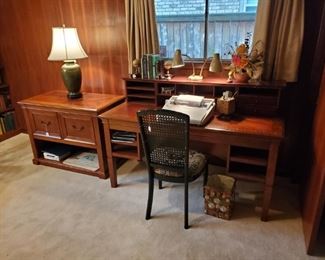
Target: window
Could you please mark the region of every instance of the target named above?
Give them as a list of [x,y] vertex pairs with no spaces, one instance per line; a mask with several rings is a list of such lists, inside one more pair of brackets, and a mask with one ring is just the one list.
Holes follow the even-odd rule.
[[251,13],[256,13],[257,8],[257,4],[258,0],[245,0],[245,7],[244,12]]
[[176,49],[181,49],[183,53],[188,55],[193,58],[201,59],[205,57],[209,57],[216,52],[220,53],[222,58],[225,59],[231,58],[226,54],[226,49],[229,44],[234,46],[236,42],[238,43],[243,42],[248,32],[253,34],[258,0],[155,0],[157,27],[162,56],[172,58]]

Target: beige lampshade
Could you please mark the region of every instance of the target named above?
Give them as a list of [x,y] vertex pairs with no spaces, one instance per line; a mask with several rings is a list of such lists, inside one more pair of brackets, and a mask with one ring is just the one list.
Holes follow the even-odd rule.
[[222,66],[220,58],[220,54],[218,53],[214,53],[212,59],[212,60],[209,67],[209,71],[212,72],[221,72],[222,70]]
[[49,55],[48,60],[56,61],[61,60],[73,60],[80,59],[88,57],[81,45],[77,32],[77,28],[55,27],[52,30],[52,46],[51,51]]
[[181,50],[179,49],[178,48],[175,52],[172,62],[172,68],[177,68],[185,66],[185,65],[182,58]]

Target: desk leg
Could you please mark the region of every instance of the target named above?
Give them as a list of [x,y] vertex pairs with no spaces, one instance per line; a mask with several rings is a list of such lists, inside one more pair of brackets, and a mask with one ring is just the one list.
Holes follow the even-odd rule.
[[261,220],[263,221],[267,221],[268,219],[268,211],[270,206],[273,188],[274,181],[276,172],[277,159],[278,155],[279,145],[278,141],[273,143],[272,142],[269,149],[268,162],[266,176],[265,183],[263,200],[262,211]]
[[117,173],[116,164],[116,159],[112,157],[109,157],[108,160],[109,172],[111,187],[114,188],[118,186],[117,181],[117,176],[116,171]]
[[109,177],[111,185],[113,188],[117,187],[117,180],[116,165],[116,161],[114,157],[113,159],[112,152],[112,148],[110,132],[110,128],[108,120],[105,119],[104,121],[103,119],[104,131],[105,140],[106,152],[107,161],[108,163]]

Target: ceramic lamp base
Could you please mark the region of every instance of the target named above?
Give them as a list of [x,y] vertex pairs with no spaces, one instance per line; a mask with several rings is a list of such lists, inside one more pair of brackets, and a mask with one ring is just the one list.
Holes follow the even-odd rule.
[[82,97],[82,93],[80,92],[76,93],[72,92],[69,92],[67,95],[68,98],[71,99],[77,99]]
[[82,97],[82,93],[80,91],[82,78],[80,66],[77,64],[75,60],[66,60],[62,66],[61,69],[61,74],[66,88],[67,88],[68,92],[67,97],[70,99],[76,99]]

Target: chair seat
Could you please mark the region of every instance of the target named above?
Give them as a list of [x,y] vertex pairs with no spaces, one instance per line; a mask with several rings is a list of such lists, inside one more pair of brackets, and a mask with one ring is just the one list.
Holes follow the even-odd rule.
[[[189,153],[189,164],[188,168],[189,172],[189,178],[194,177],[200,174],[203,170],[205,166],[207,161],[205,155],[194,150],[190,150]],[[183,170],[182,168],[179,172],[177,171],[168,170],[161,168],[157,168],[154,170],[156,174],[167,176],[176,177],[184,177]],[[169,155],[168,157],[175,159],[175,156],[173,156]],[[161,153],[161,150],[158,152]]]

